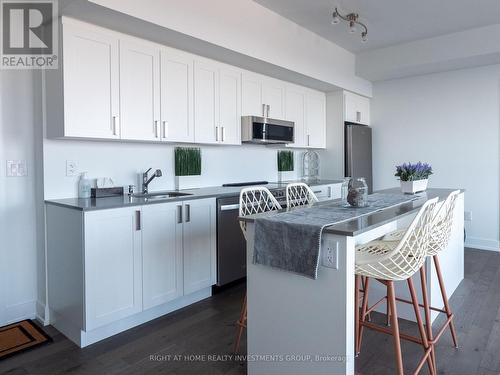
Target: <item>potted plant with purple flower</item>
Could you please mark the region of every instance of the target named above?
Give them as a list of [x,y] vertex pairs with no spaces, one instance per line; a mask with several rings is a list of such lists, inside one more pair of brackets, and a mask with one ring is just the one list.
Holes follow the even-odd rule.
[[399,178],[401,182],[401,188],[403,193],[410,194],[414,194],[418,192],[425,191],[427,187],[428,181],[429,176],[433,174],[431,165],[425,163],[419,162],[414,164],[410,163],[405,163],[401,165],[396,166],[396,171],[395,176]]

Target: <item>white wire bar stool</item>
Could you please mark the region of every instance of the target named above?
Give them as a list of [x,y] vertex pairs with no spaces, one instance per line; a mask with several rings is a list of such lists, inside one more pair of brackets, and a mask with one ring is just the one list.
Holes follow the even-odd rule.
[[[278,201],[266,187],[251,187],[242,189],[240,193],[239,208],[239,217],[272,211],[281,210],[282,208]],[[234,352],[238,354],[242,335],[242,334],[247,325],[247,295],[245,294],[239,318],[236,324],[236,337],[234,345]],[[246,232],[246,223],[240,221],[240,225],[245,239],[247,239]]]
[[299,206],[311,205],[319,201],[318,199],[310,187],[304,183],[300,182],[298,183],[291,183],[287,185],[286,190],[286,200],[287,208],[291,208]]
[[[410,225],[406,230],[399,241],[390,241],[376,240],[356,247],[355,270],[355,333],[356,353],[360,352],[363,326],[393,336],[396,361],[397,375],[403,375],[403,364],[400,339],[404,339],[422,345],[424,350],[424,354],[413,374],[418,374],[423,366],[427,362],[431,374],[435,374],[432,358],[433,346],[429,343],[420,313],[418,301],[412,278],[424,264],[427,254],[427,248],[429,244],[433,215],[438,199],[434,198],[425,202]],[[394,286],[394,281],[407,281],[420,335],[418,338],[400,332],[399,327]],[[368,295],[369,281],[373,278],[387,286],[387,299],[390,312],[391,328],[375,324],[366,320],[367,315],[377,306],[368,309]],[[359,294],[360,284],[362,276],[366,277],[365,290],[360,316],[359,301]]]

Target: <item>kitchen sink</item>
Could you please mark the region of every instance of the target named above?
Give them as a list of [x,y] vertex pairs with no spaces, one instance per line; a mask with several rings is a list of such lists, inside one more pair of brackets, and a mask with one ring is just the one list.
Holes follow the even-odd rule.
[[163,191],[165,192],[143,193],[137,193],[132,195],[133,198],[141,198],[149,200],[154,200],[169,199],[178,197],[189,196],[193,194],[189,193],[185,193],[172,191]]

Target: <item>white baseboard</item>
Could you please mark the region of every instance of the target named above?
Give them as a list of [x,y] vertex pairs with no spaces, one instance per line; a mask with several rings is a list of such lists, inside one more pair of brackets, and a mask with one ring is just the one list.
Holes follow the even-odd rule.
[[465,243],[465,247],[477,249],[482,250],[495,251],[500,252],[500,241],[496,240],[485,239],[472,237],[467,237]]
[[0,322],[0,326],[6,325],[27,319],[34,319],[36,316],[36,301],[29,301],[27,302],[6,306],[3,312],[3,321]]

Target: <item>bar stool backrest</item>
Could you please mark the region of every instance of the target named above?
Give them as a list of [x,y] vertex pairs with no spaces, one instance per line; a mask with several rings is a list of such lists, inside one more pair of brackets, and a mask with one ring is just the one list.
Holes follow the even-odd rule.
[[[272,211],[281,210],[282,208],[278,201],[266,187],[251,187],[242,189],[240,193],[239,208],[239,216],[245,216],[267,212]],[[240,221],[241,228],[246,239],[246,223]]]
[[299,182],[300,183],[291,183],[287,185],[286,190],[286,199],[288,208],[292,208],[298,206],[310,205],[314,203],[318,202],[318,198],[307,184]]
[[437,255],[437,253],[443,250],[447,246],[451,236],[451,232],[453,224],[454,212],[458,196],[460,193],[459,189],[451,192],[441,206],[436,208],[433,218],[432,227],[430,234],[430,240],[428,248],[428,255],[431,256]]
[[373,248],[373,252],[376,257],[376,262],[368,256],[364,259],[356,259],[357,265],[362,266],[365,272],[370,272],[369,269],[373,269],[373,277],[389,280],[406,280],[419,270],[425,261],[427,254],[427,246],[429,242],[430,228],[432,221],[434,209],[439,198],[435,198],[425,202],[402,237],[397,246],[393,248],[382,246],[383,241],[374,241]]

